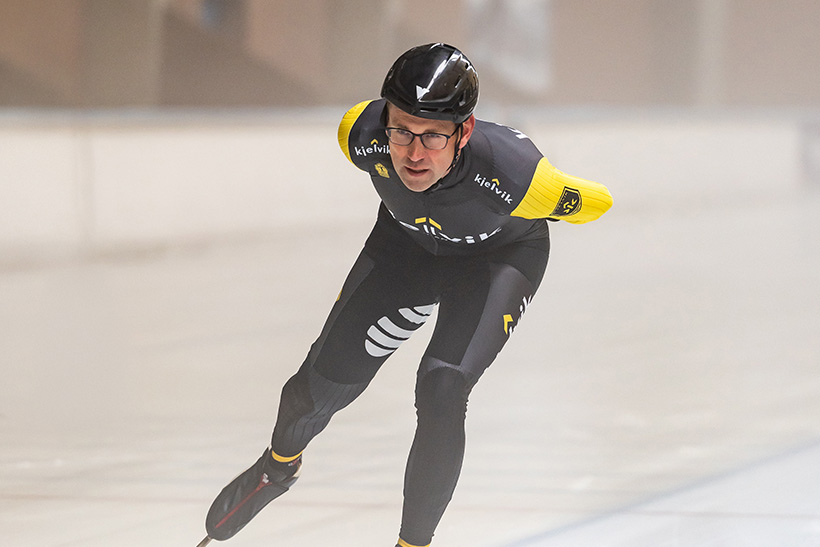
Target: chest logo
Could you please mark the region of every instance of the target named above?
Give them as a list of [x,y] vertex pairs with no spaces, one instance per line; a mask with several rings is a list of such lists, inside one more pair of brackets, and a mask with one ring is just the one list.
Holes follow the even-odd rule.
[[431,218],[429,219],[426,217],[422,217],[415,220],[415,224],[417,225],[422,224],[420,225],[428,224],[438,230],[441,230],[441,225],[439,224]]
[[496,228],[490,233],[485,232],[477,235],[466,235],[462,237],[453,237],[444,233],[440,224],[431,218],[427,217],[415,218],[414,224],[410,224],[397,219],[400,224],[406,228],[416,232],[420,231],[436,239],[453,243],[460,243],[473,244],[485,241],[491,237],[501,232],[501,227]]

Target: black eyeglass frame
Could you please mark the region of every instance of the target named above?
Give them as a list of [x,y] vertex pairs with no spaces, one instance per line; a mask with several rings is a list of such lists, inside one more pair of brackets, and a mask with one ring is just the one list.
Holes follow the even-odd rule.
[[[450,135],[432,132],[419,134],[402,128],[392,127],[386,127],[385,132],[389,141],[398,146],[410,146],[417,136],[424,147],[429,150],[442,150],[446,148],[450,140],[462,126],[462,124],[458,124],[454,131]],[[444,137],[445,141],[443,146],[439,148],[431,148],[425,141],[426,136]],[[405,144],[397,143],[392,139],[391,134],[394,130],[402,133],[411,135],[413,137]]]

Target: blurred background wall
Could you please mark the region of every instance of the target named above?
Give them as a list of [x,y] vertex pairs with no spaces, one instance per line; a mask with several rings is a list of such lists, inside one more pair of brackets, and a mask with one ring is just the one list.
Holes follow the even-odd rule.
[[461,47],[477,66],[483,83],[478,115],[524,129],[560,169],[610,184],[622,211],[641,206],[646,198],[671,195],[680,200],[711,199],[792,188],[820,179],[820,132],[815,112],[820,102],[820,75],[815,56],[820,47],[820,1],[801,0],[354,0],[1,0],[0,5],[0,255],[2,262],[93,254],[101,251],[262,234],[323,219],[332,222],[370,217],[374,198],[367,182],[343,159],[335,143],[335,126],[346,107],[377,95],[384,73],[398,54],[418,43],[446,41]]
[[297,106],[347,103],[374,95],[389,63],[410,45],[446,39],[471,53],[484,78],[485,99],[543,104],[806,106],[820,102],[820,74],[814,57],[820,46],[820,3],[812,0],[483,0],[174,0],[3,0],[0,4],[0,105],[8,107],[233,106]]

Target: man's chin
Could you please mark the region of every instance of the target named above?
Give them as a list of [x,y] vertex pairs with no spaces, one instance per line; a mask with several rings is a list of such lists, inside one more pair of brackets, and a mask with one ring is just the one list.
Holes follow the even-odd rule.
[[410,170],[405,168],[400,177],[405,186],[412,191],[421,192],[431,187],[435,182],[429,169],[419,172]]

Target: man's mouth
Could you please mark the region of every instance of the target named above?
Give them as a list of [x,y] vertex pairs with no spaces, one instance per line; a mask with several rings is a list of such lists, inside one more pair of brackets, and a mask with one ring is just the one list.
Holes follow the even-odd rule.
[[406,171],[410,174],[415,176],[419,176],[425,174],[428,170],[429,169],[418,168],[414,168],[407,166],[405,166]]

